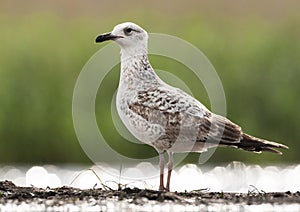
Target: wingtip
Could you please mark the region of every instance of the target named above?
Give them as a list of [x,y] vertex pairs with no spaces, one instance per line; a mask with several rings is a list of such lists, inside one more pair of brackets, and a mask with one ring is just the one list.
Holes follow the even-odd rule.
[[263,147],[262,146],[261,151],[274,153],[279,155],[283,155],[284,154],[280,151],[276,149],[269,147]]
[[270,141],[254,137],[244,133],[243,135],[244,141],[244,142],[248,142],[251,144],[253,144],[253,142],[256,142],[256,146],[255,150],[261,151],[265,151],[275,153],[281,155],[283,155],[283,153],[275,148],[288,149],[289,149],[289,147],[283,144],[272,141]]
[[289,147],[283,144],[281,144],[276,142],[270,141],[266,141],[265,139],[264,143],[267,144],[269,144],[271,148],[272,147],[284,149],[289,149]]
[[278,148],[285,149],[289,149],[289,147],[285,145],[281,144],[279,144],[275,147]]
[[285,149],[289,149],[289,147],[285,145],[281,145],[283,146],[281,148]]

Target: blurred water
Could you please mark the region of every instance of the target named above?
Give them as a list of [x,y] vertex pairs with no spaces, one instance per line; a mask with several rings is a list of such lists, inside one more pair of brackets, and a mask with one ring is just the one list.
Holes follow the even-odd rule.
[[[233,162],[227,165],[211,167],[209,166],[197,166],[193,164],[189,164],[181,167],[174,170],[172,175],[171,186],[172,191],[188,191],[207,188],[211,191],[236,192],[247,192],[255,187],[266,192],[281,192],[288,191],[295,192],[300,190],[300,165],[276,166],[268,166],[248,165],[238,162]],[[101,164],[91,167],[75,166],[71,165],[65,166],[58,166],[50,165],[26,167],[24,166],[0,166],[0,180],[9,180],[20,186],[34,186],[43,188],[50,187],[58,187],[66,185],[84,189],[96,187],[101,187],[101,183],[116,189],[119,183],[132,187],[135,186],[140,188],[157,189],[159,181],[158,178],[158,166],[155,166],[150,163],[141,163],[135,166],[116,166]]]
[[141,205],[130,204],[127,202],[114,200],[102,201],[100,202],[95,200],[88,203],[77,203],[73,204],[67,203],[63,206],[45,206],[44,204],[36,203],[31,204],[24,202],[20,204],[7,204],[3,206],[0,205],[0,211],[19,211],[23,212],[40,211],[72,211],[76,212],[83,211],[83,212],[90,211],[129,211],[127,212],[136,211],[167,211],[165,212],[174,211],[174,212],[181,211],[201,211],[205,212],[212,211],[229,211],[233,212],[248,211],[270,211],[291,212],[300,210],[300,204],[284,204],[278,205],[264,204],[256,205],[234,204],[218,204],[216,203],[208,205],[185,205],[174,203],[161,203],[151,202]]
[[[9,180],[20,186],[34,186],[43,188],[50,187],[71,186],[83,189],[100,187],[104,184],[112,188],[117,189],[119,183],[125,186],[153,189],[158,189],[158,167],[149,163],[141,163],[134,166],[116,166],[101,164],[96,165],[90,168],[76,165],[58,166],[50,165],[26,167],[27,166],[0,166],[0,180]],[[274,191],[279,192],[289,191],[294,192],[300,190],[300,165],[276,166],[268,166],[248,165],[238,162],[233,162],[224,166],[198,166],[190,164],[181,167],[174,170],[172,177],[171,187],[172,191],[188,191],[207,188],[209,191],[238,192],[245,192],[252,191],[257,188],[257,191],[261,191],[270,192]],[[0,211],[110,211],[272,211],[300,211],[300,204],[270,204],[248,205],[242,203],[236,204],[228,204],[216,203],[208,205],[187,205],[167,202],[159,203],[150,201],[142,205],[131,204],[127,201],[109,200],[98,200],[92,199],[87,202],[82,201],[71,203],[66,202],[64,206],[53,206],[50,199],[48,203],[32,202],[22,202],[20,203],[10,202],[0,205]]]

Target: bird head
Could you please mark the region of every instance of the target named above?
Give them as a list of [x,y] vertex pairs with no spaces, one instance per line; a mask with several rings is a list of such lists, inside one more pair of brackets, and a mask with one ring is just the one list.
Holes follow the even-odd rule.
[[130,22],[126,22],[121,24],[116,25],[112,31],[111,32],[99,35],[96,39],[96,43],[103,42],[108,40],[112,40],[114,41],[120,46],[121,50],[122,57],[137,56],[135,55],[147,54],[147,47],[148,35],[146,31],[136,24]]

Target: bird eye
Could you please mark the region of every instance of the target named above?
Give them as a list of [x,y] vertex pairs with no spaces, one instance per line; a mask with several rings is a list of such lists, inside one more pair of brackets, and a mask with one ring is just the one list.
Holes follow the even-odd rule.
[[125,28],[124,31],[125,35],[129,35],[133,30],[132,28],[128,27],[129,28]]

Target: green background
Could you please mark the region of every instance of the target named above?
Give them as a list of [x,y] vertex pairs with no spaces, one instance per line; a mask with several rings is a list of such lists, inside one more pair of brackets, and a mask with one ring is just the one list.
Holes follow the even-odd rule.
[[[94,39],[98,34],[110,31],[116,24],[130,20],[140,25],[149,32],[165,33],[177,36],[191,43],[204,52],[214,66],[222,81],[227,100],[228,118],[242,126],[247,133],[281,142],[291,147],[282,156],[267,154],[258,155],[229,148],[219,148],[209,161],[213,163],[237,160],[249,163],[298,163],[300,159],[299,153],[300,145],[299,113],[300,69],[300,3],[296,1],[196,1],[163,1],[155,0],[147,2],[137,1],[81,1],[77,0],[49,1],[6,1],[0,0],[0,155],[0,164],[23,163],[90,163],[89,159],[82,150],[74,132],[72,120],[72,98],[75,82],[82,68],[92,55],[106,44],[95,44]],[[124,146],[123,140],[112,124],[110,112],[111,99],[118,85],[119,67],[115,67],[106,77],[101,86],[101,90],[98,94],[96,111],[97,119],[101,124],[104,137],[118,150],[133,152],[136,158],[154,154],[153,148],[146,148],[147,152],[142,154],[140,149]],[[209,107],[209,101],[203,87],[188,69],[177,62],[159,57],[151,56],[150,60],[155,68],[170,71],[181,79],[189,86],[196,98]],[[193,162],[197,156],[192,154],[188,161]]]

